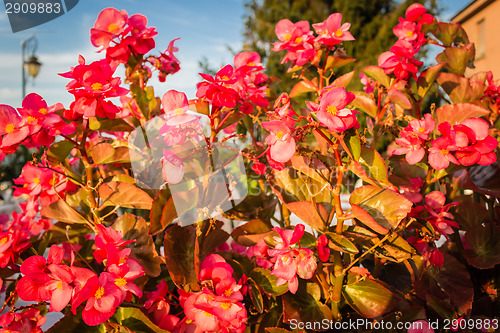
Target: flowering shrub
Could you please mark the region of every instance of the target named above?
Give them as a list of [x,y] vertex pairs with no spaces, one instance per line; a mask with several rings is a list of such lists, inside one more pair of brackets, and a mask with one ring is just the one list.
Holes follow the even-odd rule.
[[[488,72],[464,77],[465,69],[474,58],[474,49],[460,25],[436,21],[421,4],[413,4],[393,30],[399,41],[379,58],[378,65],[336,76],[337,69],[356,60],[344,55],[341,43],[356,43],[340,13],[334,13],[321,23],[279,21],[273,51],[283,51],[283,62],[298,81],[290,92],[275,93],[257,52],[242,52],[214,75],[203,74],[193,101],[180,91],[168,90],[159,99],[147,81],[156,74],[161,81],[180,69],[173,40],[160,55],[147,54],[155,47],[155,28],[147,27],[147,18],[111,8],[101,11],[89,35],[104,59],[89,63],[80,55],[77,65],[61,76],[69,79],[67,90],[76,100],[67,108],[60,104],[48,106],[40,95],[29,94],[18,109],[0,104],[0,158],[24,145],[38,153],[15,181],[14,195],[26,198],[19,212],[0,216],[0,274],[5,300],[0,321],[4,331],[40,332],[47,312],[61,312],[63,316],[48,332],[84,331],[95,325],[99,331],[184,332],[287,332],[291,329],[326,330],[348,320],[364,319],[371,323],[420,322],[421,330],[432,331],[435,320],[455,320],[486,332],[497,329],[500,250],[498,168],[497,164],[499,85]],[[416,58],[423,46],[431,44],[443,49],[430,68]],[[440,105],[425,106],[432,93],[441,97]],[[351,91],[351,81],[359,76],[363,91]],[[125,79],[115,76],[118,66],[125,66]],[[18,298],[28,305],[17,306]]]

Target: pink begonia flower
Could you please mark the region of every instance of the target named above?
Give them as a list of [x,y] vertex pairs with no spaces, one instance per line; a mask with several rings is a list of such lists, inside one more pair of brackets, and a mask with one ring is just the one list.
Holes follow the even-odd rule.
[[315,115],[321,124],[327,127],[330,131],[339,133],[351,128],[359,128],[359,124],[355,115],[356,112],[346,108],[346,106],[352,102],[355,98],[354,94],[346,91],[344,87],[336,87],[326,92],[320,99],[319,110]]
[[144,306],[150,314],[152,312],[155,323],[161,328],[165,330],[173,331],[177,326],[180,320],[179,318],[171,314],[170,313],[170,305],[166,298],[165,298],[169,292],[168,290],[168,286],[165,280],[161,280],[157,286],[155,291],[150,292],[146,292],[147,300],[144,304]]
[[405,158],[408,163],[412,165],[416,164],[416,163],[420,162],[425,155],[425,150],[422,146],[422,142],[417,136],[406,134],[403,132],[401,132],[402,137],[396,139],[395,142],[399,147],[393,150],[392,155],[400,155],[405,154]]
[[72,313],[76,315],[77,308],[84,302],[87,301],[82,313],[82,318],[85,323],[90,326],[98,325],[109,319],[115,312],[122,301],[122,292],[119,287],[115,284],[115,279],[111,273],[104,272],[97,276],[93,276],[86,282],[82,289],[78,291],[72,301]]
[[421,195],[420,190],[423,186],[423,182],[422,178],[408,178],[411,184],[407,185],[400,186],[400,190],[402,191],[402,195],[413,203],[417,203],[421,201],[423,198],[422,193]]
[[162,176],[165,181],[169,184],[177,184],[182,181],[184,174],[184,164],[180,158],[174,153],[169,150],[165,149],[163,151],[163,156],[161,160],[162,166]]
[[0,318],[0,327],[4,327],[0,331],[5,333],[12,332],[18,332],[43,333],[41,326],[45,324],[47,318],[40,314],[40,310],[37,308],[30,308],[22,312],[5,312]]
[[122,237],[121,231],[117,231],[111,227],[106,227],[101,224],[96,224],[97,232],[95,238],[95,244],[97,248],[93,253],[94,257],[98,263],[102,263],[106,259],[108,259],[108,245],[114,246],[117,250],[121,250],[125,249],[125,246],[136,241],[134,240],[129,240],[125,241]]
[[442,234],[446,236],[449,234],[453,233],[453,229],[451,227],[459,228],[459,225],[453,220],[453,215],[447,211],[451,208],[451,207],[458,204],[458,202],[454,202],[445,205],[446,199],[444,193],[438,191],[434,191],[429,193],[425,196],[425,209],[431,214],[427,219],[433,226],[438,234]]
[[16,145],[22,142],[29,134],[29,128],[25,126],[25,121],[21,117],[16,111],[15,109],[7,105],[0,105],[0,136],[2,136],[1,144],[0,148],[2,148]]
[[234,67],[238,69],[244,66],[253,67],[255,67],[259,69],[263,69],[260,55],[256,52],[239,52],[234,58]]
[[413,58],[413,57],[419,49],[415,49],[411,43],[404,39],[399,39],[390,50],[381,54],[378,59],[378,65],[384,69],[385,74],[389,74],[393,73],[399,80],[407,80],[411,74],[415,77],[418,71],[418,67],[422,65],[422,62]]
[[429,136],[429,134],[433,132],[435,127],[435,123],[433,119],[431,114],[425,114],[423,119],[419,120],[415,119],[410,121],[408,125],[404,130],[405,131],[410,132],[410,131],[415,133],[419,138],[423,140],[427,140]]
[[468,118],[460,124],[453,126],[453,130],[455,134],[455,143],[458,148],[455,155],[460,164],[468,166],[475,164],[486,165],[493,164],[496,160],[496,155],[494,152],[498,145],[497,139],[489,135],[489,125],[485,120],[478,118]]
[[451,153],[451,151],[456,150],[454,143],[450,137],[443,136],[443,137],[438,138],[432,142],[432,146],[429,150],[428,163],[429,161],[430,166],[436,170],[441,170],[446,168],[449,166],[450,162],[459,165],[458,161]]
[[328,242],[329,242],[328,238],[323,234],[317,239],[318,255],[320,260],[324,262],[328,262],[330,255],[330,250],[328,246]]
[[280,41],[280,42],[273,43],[274,47],[273,51],[278,51],[286,49],[290,47],[296,47],[301,45],[304,41],[313,38],[312,31],[310,31],[310,25],[308,21],[301,21],[294,23],[287,19],[283,19],[276,24],[275,31],[276,35]]
[[271,121],[262,123],[263,128],[270,132],[269,136],[266,138],[266,142],[270,147],[270,157],[274,160],[278,162],[284,163],[290,160],[295,153],[296,145],[295,141],[290,132],[291,132],[290,128],[283,122],[278,120]]
[[184,124],[198,119],[195,115],[187,114],[186,112],[189,107],[189,103],[187,97],[184,93],[173,90],[169,90],[163,95],[162,100],[162,105],[167,116],[167,120],[166,124],[169,126],[180,126]]
[[413,41],[418,38],[418,33],[417,26],[414,22],[400,18],[400,23],[393,28],[393,32],[398,38],[407,40],[408,41]]
[[262,163],[255,163],[252,165],[252,169],[256,174],[261,175],[265,174],[266,170],[266,165]]
[[359,74],[360,82],[364,85],[363,90],[368,94],[372,93],[374,91],[374,87],[372,79],[369,78],[366,74],[362,73]]
[[405,18],[408,20],[412,21],[416,21],[423,15],[428,11],[426,9],[422,4],[418,3],[414,3],[408,7],[405,13]]
[[274,249],[268,249],[268,255],[271,256],[271,260],[274,264],[272,274],[278,277],[277,286],[288,283],[288,288],[291,293],[295,294],[298,288],[298,276],[304,279],[310,279],[313,275],[317,267],[316,258],[310,249],[305,249],[300,247],[299,241],[303,236],[305,227],[301,224],[297,224],[294,230],[284,230],[278,227],[272,229],[278,232],[279,236],[273,238],[276,242]]
[[343,41],[350,41],[355,39],[349,31],[348,31],[351,25],[350,23],[341,24],[342,16],[340,13],[334,13],[329,16],[324,22],[313,24],[313,26],[318,36],[315,40],[325,45],[333,46]]

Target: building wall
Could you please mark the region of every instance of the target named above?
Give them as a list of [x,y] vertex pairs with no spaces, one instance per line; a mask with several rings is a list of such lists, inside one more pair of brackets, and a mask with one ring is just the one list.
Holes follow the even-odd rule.
[[475,69],[467,69],[466,76],[470,76],[475,72],[492,70],[495,79],[500,79],[500,0],[475,0],[468,7],[453,18],[453,21],[461,24],[468,35],[471,42],[475,43],[476,53],[476,58],[474,63]]

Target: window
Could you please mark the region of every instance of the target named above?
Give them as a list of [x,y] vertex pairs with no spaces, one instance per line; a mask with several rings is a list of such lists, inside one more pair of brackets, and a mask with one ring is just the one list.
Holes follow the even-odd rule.
[[482,58],[485,56],[485,48],[486,50],[485,43],[485,33],[486,35],[485,26],[485,20],[484,18],[477,22],[477,31],[478,35],[476,48],[477,55],[477,59]]

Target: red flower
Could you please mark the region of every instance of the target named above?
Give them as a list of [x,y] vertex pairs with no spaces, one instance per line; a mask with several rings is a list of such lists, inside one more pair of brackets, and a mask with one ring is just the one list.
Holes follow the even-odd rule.
[[341,25],[342,15],[339,13],[334,13],[329,16],[323,23],[312,24],[318,36],[315,40],[325,45],[333,46],[343,41],[347,41],[356,40],[349,31],[348,31],[351,25],[350,23],[345,23]]
[[321,97],[320,101],[319,110],[315,115],[321,124],[327,127],[330,131],[338,133],[342,132],[351,128],[359,128],[359,124],[355,115],[356,112],[346,108],[346,106],[352,102],[355,98],[354,94],[350,92],[346,92],[345,88],[341,87],[337,87],[328,91]]
[[128,16],[127,12],[123,10],[120,12],[114,8],[106,8],[100,12],[94,26],[90,31],[92,44],[96,47],[102,47],[103,49],[107,49],[110,43],[113,38],[117,37],[124,32],[127,22]]
[[86,301],[86,304],[83,310],[82,318],[87,325],[94,326],[104,322],[110,318],[115,313],[116,309],[122,301],[122,292],[119,287],[115,284],[115,278],[110,273],[102,272],[99,277],[95,276],[91,277],[85,284],[81,290],[74,296],[72,303],[72,311],[75,315],[79,305]]
[[291,159],[295,153],[296,145],[295,141],[290,132],[290,128],[282,121],[274,120],[275,121],[263,122],[262,124],[263,128],[270,132],[270,135],[266,138],[266,142],[270,147],[270,157],[275,161],[283,163]]

